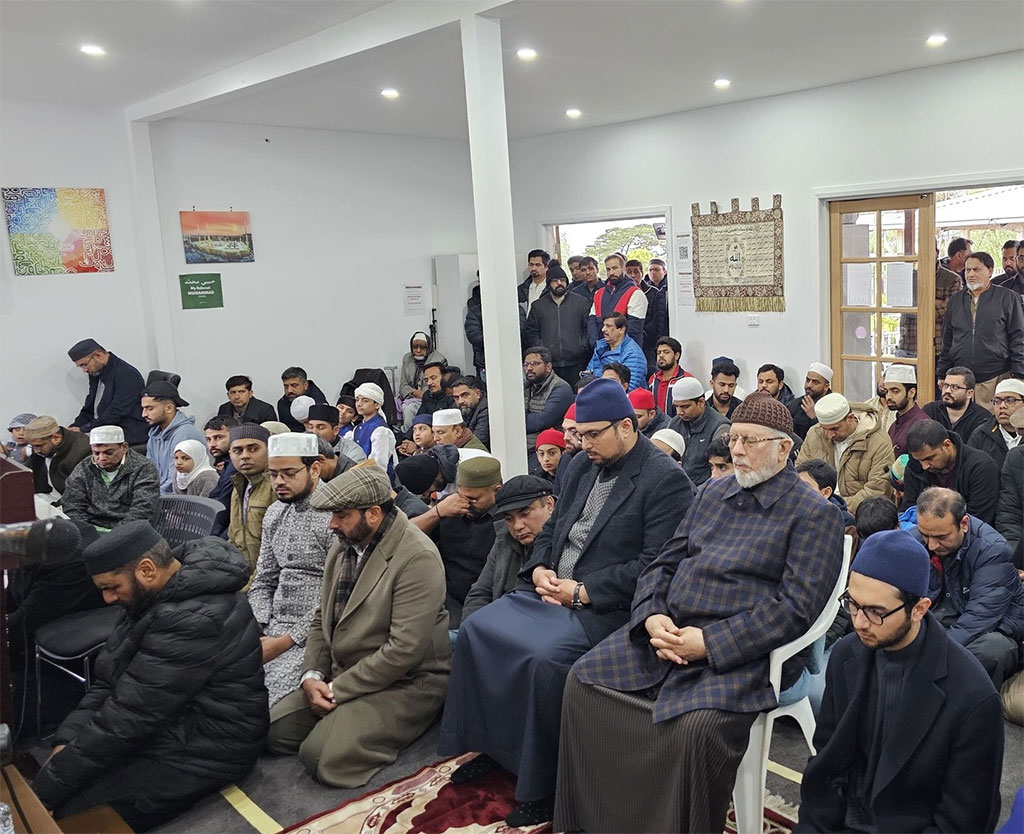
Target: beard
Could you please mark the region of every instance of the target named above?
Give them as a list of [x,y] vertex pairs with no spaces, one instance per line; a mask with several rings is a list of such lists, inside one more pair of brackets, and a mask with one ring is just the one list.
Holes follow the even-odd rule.
[[[751,471],[741,471],[738,467],[734,471],[735,477],[740,486],[745,489],[750,489],[768,480],[776,474],[775,465],[768,463],[761,468]],[[737,463],[735,456],[732,462]],[[738,462],[743,462],[742,459]]]
[[567,294],[568,288],[563,284],[556,285],[549,285],[549,291],[552,296],[557,297],[561,297]]
[[876,650],[883,650],[897,644],[903,640],[909,632],[913,623],[911,617],[907,616],[904,623],[894,632],[887,637],[881,638],[874,638],[862,636],[860,632],[857,632],[862,643],[868,648]]
[[130,602],[124,603],[124,607],[127,615],[132,621],[138,621],[155,603],[157,592],[148,590],[142,587],[134,575],[132,578],[132,598]]
[[287,504],[291,504],[299,502],[308,497],[313,490],[313,478],[309,477],[305,486],[301,490],[296,492],[290,496],[286,497],[279,495],[275,492],[278,501]]
[[341,542],[349,546],[357,546],[366,541],[372,535],[373,531],[365,520],[365,515],[361,515],[360,519],[347,536],[336,531],[336,534]]

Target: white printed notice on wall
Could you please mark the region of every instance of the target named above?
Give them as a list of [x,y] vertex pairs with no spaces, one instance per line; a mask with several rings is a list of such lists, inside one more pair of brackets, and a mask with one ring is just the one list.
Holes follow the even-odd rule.
[[674,255],[676,273],[677,307],[692,308],[696,306],[693,278],[693,264],[692,235],[688,233],[676,233],[674,237]]
[[416,285],[404,285],[403,301],[404,313],[405,316],[415,316],[427,313],[426,294],[426,288],[421,284]]

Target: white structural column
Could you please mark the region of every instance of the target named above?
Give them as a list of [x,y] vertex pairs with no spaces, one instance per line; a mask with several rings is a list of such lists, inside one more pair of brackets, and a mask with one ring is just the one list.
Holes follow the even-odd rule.
[[526,473],[526,450],[519,318],[502,57],[499,21],[472,15],[460,19],[467,103],[468,123],[483,320],[492,453],[501,460],[503,478]]

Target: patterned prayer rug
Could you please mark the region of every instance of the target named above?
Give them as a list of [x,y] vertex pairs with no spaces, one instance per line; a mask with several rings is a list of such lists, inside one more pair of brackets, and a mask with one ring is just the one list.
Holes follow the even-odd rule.
[[[308,819],[285,830],[294,834],[521,834],[540,834],[551,831],[550,823],[525,829],[509,829],[503,818],[514,808],[514,778],[505,771],[496,771],[466,785],[452,785],[450,775],[459,765],[476,755],[469,753],[424,768],[408,778],[398,780],[375,791]],[[789,817],[765,807],[765,834],[789,834],[794,824]],[[735,834],[735,822],[730,808],[725,832]]]

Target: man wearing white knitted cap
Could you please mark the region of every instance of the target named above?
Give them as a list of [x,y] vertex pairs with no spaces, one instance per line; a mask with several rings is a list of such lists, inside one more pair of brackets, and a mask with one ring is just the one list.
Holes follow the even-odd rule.
[[685,452],[682,457],[684,471],[697,487],[710,478],[708,451],[712,439],[728,433],[730,422],[726,417],[707,405],[702,384],[694,377],[684,377],[672,385],[672,398],[677,416],[670,421],[669,427],[683,437],[685,444]]
[[362,419],[359,425],[352,431],[351,436],[368,458],[374,460],[381,469],[386,472],[394,483],[394,466],[397,461],[395,436],[381,412],[384,401],[384,393],[380,386],[371,382],[364,382],[355,389],[356,410]]
[[837,474],[837,491],[846,501],[851,513],[867,498],[876,496],[891,497],[889,470],[895,461],[890,439],[882,424],[879,413],[875,407],[862,403],[850,403],[842,394],[830,393],[816,400],[815,411],[818,424],[811,427],[797,457],[797,465],[812,459],[823,460],[835,467]]
[[968,445],[987,452],[1002,469],[1007,452],[1019,444],[1021,439],[1011,422],[1012,416],[1024,406],[1024,380],[1014,379],[1004,379],[997,384],[992,402],[994,415],[987,423],[975,428],[968,440]]
[[159,500],[159,476],[155,465],[146,457],[130,449],[121,426],[106,425],[93,427],[89,433],[91,456],[80,461],[68,476],[62,500],[62,509],[69,519],[93,525],[99,532],[105,532],[122,523],[139,520],[153,521]]
[[459,408],[436,410],[432,415],[432,432],[435,443],[450,444],[460,448],[468,448],[488,453],[486,446],[465,426],[463,414]]
[[889,412],[895,415],[894,421],[889,425],[887,430],[894,450],[894,456],[898,458],[907,452],[906,445],[906,436],[910,429],[919,421],[930,419],[916,403],[918,389],[915,366],[893,363],[885,371],[883,383],[885,391],[884,403]]
[[817,421],[814,409],[815,403],[822,397],[831,392],[831,384],[834,374],[833,369],[820,362],[811,362],[805,375],[804,390],[804,396],[791,402],[789,407],[794,423],[794,432],[802,439],[806,437],[809,430]]
[[268,443],[268,473],[277,501],[268,508],[264,517],[261,545],[255,573],[248,592],[249,601],[262,633],[261,639],[265,677],[270,707],[299,686],[306,640],[318,607],[325,560],[333,541],[329,526],[331,511],[312,508],[310,499],[320,485],[319,439],[315,434],[290,432],[270,436]]

